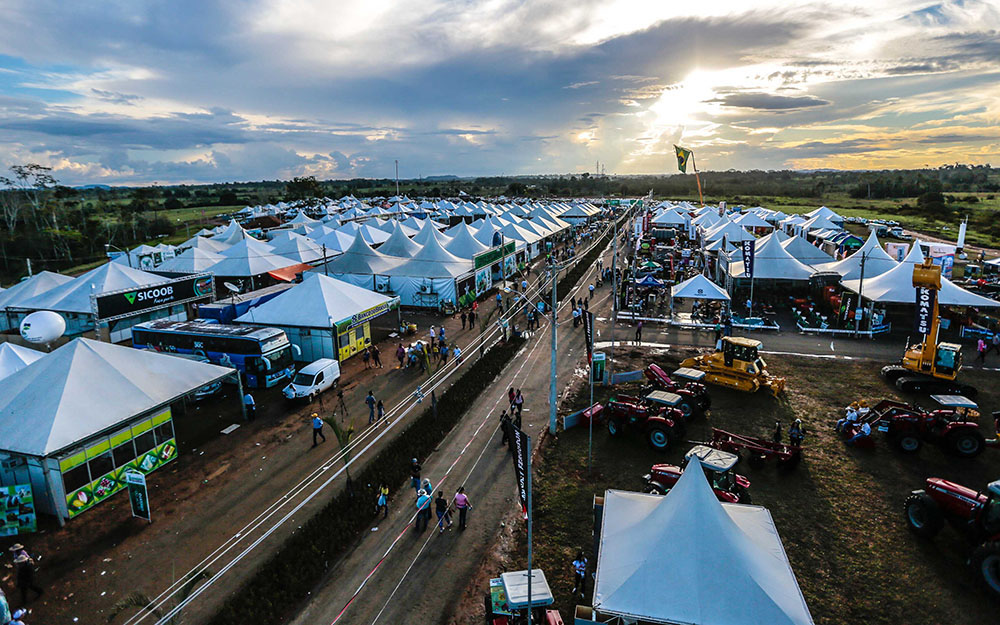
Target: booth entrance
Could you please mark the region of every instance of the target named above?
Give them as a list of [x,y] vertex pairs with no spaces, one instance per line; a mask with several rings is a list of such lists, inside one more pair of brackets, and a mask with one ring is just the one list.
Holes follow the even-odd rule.
[[365,322],[358,326],[350,328],[343,332],[338,332],[338,350],[339,360],[343,361],[365,349],[371,342],[371,333],[370,322]]

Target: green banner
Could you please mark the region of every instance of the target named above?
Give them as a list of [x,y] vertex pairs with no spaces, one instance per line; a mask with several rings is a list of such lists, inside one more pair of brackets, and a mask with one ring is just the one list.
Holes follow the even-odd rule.
[[479,269],[486,266],[489,266],[499,261],[503,257],[514,253],[516,245],[513,240],[504,244],[502,248],[497,247],[482,253],[474,257],[474,268]]
[[98,478],[89,484],[66,495],[69,514],[71,518],[125,488],[125,473],[134,470],[147,474],[176,458],[177,452],[175,439],[170,439],[123,466],[117,468]]
[[127,471],[124,475],[128,490],[133,516],[145,519],[151,522],[151,514],[149,505],[148,494],[145,475],[138,471]]
[[33,492],[30,484],[8,486],[0,486],[0,526],[0,537],[12,536],[24,533],[35,532],[37,528],[37,522],[33,498]]

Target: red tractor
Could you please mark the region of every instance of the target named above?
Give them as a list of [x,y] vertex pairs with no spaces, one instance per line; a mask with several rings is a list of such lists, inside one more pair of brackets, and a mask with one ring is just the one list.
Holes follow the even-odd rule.
[[669,446],[672,439],[683,437],[684,431],[684,419],[679,410],[646,403],[642,399],[622,395],[612,398],[604,408],[603,415],[607,420],[609,434],[613,437],[619,436],[626,426],[644,432],[651,447],[659,451],[665,451]]
[[749,491],[750,483],[747,478],[734,472],[733,469],[739,460],[739,455],[702,445],[697,445],[686,453],[682,466],[666,464],[657,464],[652,467],[650,473],[643,476],[643,492],[664,495],[672,489],[693,457],[697,457],[719,501],[726,503],[734,503],[751,504]]
[[951,395],[932,395],[941,408],[929,411],[916,405],[890,400],[883,400],[876,405],[865,419],[876,430],[885,434],[891,443],[905,453],[916,453],[925,441],[934,443],[962,457],[971,458],[980,454],[987,443],[978,426],[978,406],[967,398]]
[[968,562],[982,585],[994,596],[1000,598],[1000,479],[990,483],[985,491],[979,491],[939,478],[927,478],[925,490],[914,491],[905,501],[904,512],[909,529],[922,538],[932,538],[938,533],[946,520],[967,537],[975,546]]
[[[660,367],[654,363],[647,366],[643,373],[654,389],[674,393],[681,396],[681,403],[677,406],[687,419],[703,416],[710,407],[711,403],[706,387],[701,381],[707,375],[702,371],[690,368],[681,368],[674,371],[672,378]],[[678,382],[673,378],[679,378],[686,381]]]

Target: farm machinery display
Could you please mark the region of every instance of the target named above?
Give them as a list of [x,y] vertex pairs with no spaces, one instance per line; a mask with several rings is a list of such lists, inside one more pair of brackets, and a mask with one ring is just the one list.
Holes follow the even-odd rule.
[[950,343],[938,343],[940,320],[937,296],[941,286],[941,267],[933,264],[932,259],[926,258],[923,263],[914,266],[912,283],[922,301],[917,301],[918,307],[926,307],[928,319],[927,330],[921,343],[907,346],[900,364],[889,364],[880,370],[883,377],[902,391],[953,394],[974,398],[977,392],[975,387],[956,381],[962,366],[961,345]]
[[[653,389],[676,394],[681,397],[681,401],[677,406],[686,418],[690,418],[704,415],[712,405],[706,387],[702,382],[707,375],[700,370],[689,368],[679,368],[669,375],[660,367],[653,362],[642,371]],[[683,381],[678,381],[673,378],[677,378]]]
[[766,369],[766,364],[758,353],[762,345],[760,341],[743,337],[722,337],[720,350],[686,359],[681,363],[681,367],[699,370],[705,373],[707,382],[746,392],[754,392],[765,387],[776,396],[784,390],[785,378],[770,375]]
[[704,444],[713,448],[738,455],[745,451],[750,467],[759,467],[769,460],[775,460],[779,468],[791,469],[797,466],[801,460],[802,454],[802,447],[798,445],[786,444],[762,438],[731,433],[717,428],[712,428],[712,439]]
[[1000,598],[1000,479],[990,483],[985,491],[980,491],[946,480],[934,477],[928,478],[924,489],[913,491],[904,504],[904,516],[911,531],[922,538],[929,539],[934,537],[947,521],[963,534],[974,546],[968,562],[980,583],[995,597]]
[[649,473],[643,476],[643,492],[664,495],[673,488],[692,458],[697,458],[720,502],[751,504],[749,491],[750,483],[747,478],[734,472],[734,468],[740,459],[738,455],[703,445],[695,445],[685,456],[682,466],[667,464],[654,464]]
[[637,430],[643,433],[652,448],[659,451],[666,451],[673,439],[682,437],[685,430],[684,417],[680,410],[653,402],[648,402],[643,399],[624,395],[619,395],[610,399],[602,412],[602,416],[607,420],[609,434],[613,437],[618,437],[625,428]]
[[964,397],[951,395],[935,395],[931,397],[941,408],[929,411],[917,405],[893,400],[884,400],[875,405],[869,413],[855,424],[848,426],[843,432],[852,437],[866,421],[873,431],[881,432],[893,446],[905,453],[916,453],[925,443],[933,443],[960,457],[971,458],[980,454],[986,446],[998,446],[996,441],[987,442],[979,429],[977,419],[979,415],[977,404]]

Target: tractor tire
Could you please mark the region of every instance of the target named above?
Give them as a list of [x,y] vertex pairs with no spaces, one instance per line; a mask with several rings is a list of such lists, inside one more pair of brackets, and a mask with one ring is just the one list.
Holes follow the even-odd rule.
[[995,598],[1000,598],[1000,542],[987,542],[975,549],[969,563],[973,569],[980,584]]
[[981,433],[977,430],[970,430],[968,431],[957,431],[950,434],[947,439],[947,445],[948,449],[958,456],[964,458],[973,458],[979,455],[983,450],[985,446],[985,440]]
[[608,420],[608,432],[611,437],[616,437],[620,435],[623,427],[623,424],[621,420],[616,418],[612,418]]
[[670,447],[670,436],[669,432],[666,428],[659,425],[653,425],[647,432],[647,441],[654,450],[664,452]]
[[661,485],[657,483],[647,483],[642,490],[642,492],[647,494],[664,495],[668,493],[670,489],[665,488]]
[[924,492],[911,494],[904,503],[904,513],[909,529],[914,533],[922,538],[929,539],[934,537],[943,526],[944,517],[936,501]]
[[691,400],[686,399],[679,403],[676,407],[680,410],[684,417],[685,421],[695,418],[697,416],[697,412],[693,403]]
[[900,451],[904,453],[911,454],[918,452],[922,445],[922,441],[918,436],[907,433],[899,434],[893,437],[893,445]]

